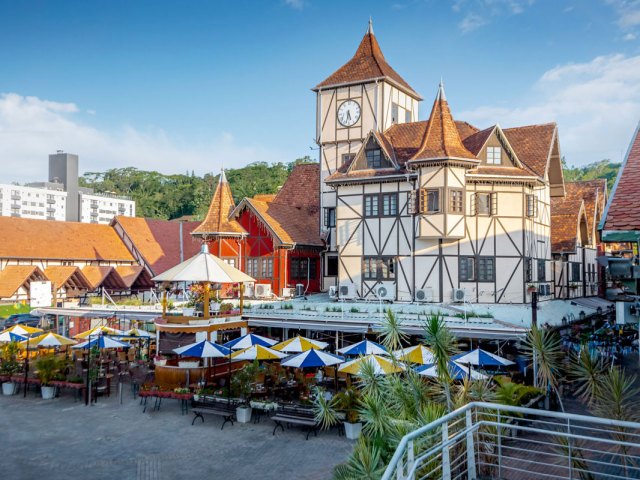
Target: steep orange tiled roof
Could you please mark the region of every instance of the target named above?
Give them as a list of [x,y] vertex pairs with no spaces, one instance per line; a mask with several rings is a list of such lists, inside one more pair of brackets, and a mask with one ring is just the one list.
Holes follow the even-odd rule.
[[541,178],[545,178],[546,171],[556,127],[556,123],[547,123],[549,124],[527,126],[503,129],[503,132],[521,162],[530,170]]
[[614,186],[606,209],[603,230],[610,231],[640,231],[640,186],[640,123],[635,132]]
[[478,161],[475,155],[465,148],[449,108],[445,95],[443,86],[441,82],[433,106],[425,133],[418,151],[412,156],[411,160],[423,160],[453,158]]
[[90,286],[90,292],[103,286],[109,289],[125,289],[127,288],[125,284],[118,274],[114,267],[106,266],[86,266],[81,269]]
[[130,265],[128,266],[118,266],[114,268],[127,288],[131,288],[137,282],[139,287],[153,287],[153,282],[147,271],[142,266],[136,265]]
[[204,220],[191,234],[199,237],[214,236],[239,236],[246,235],[246,232],[235,219],[229,217],[235,206],[233,199],[231,190],[223,170],[220,175],[219,182],[212,198],[208,212]]
[[[191,236],[191,232],[198,226],[200,222],[177,222],[155,219],[148,219],[136,217],[125,217],[119,216],[114,219],[122,228],[142,257],[145,263],[152,271],[152,275],[158,275],[200,252],[200,243]],[[182,225],[182,242],[180,231]],[[182,257],[180,251],[182,245]]]
[[[582,217],[586,223],[586,218],[583,201],[580,199],[567,199],[563,197],[551,197],[551,246],[552,253],[570,253],[575,252],[579,233],[579,225]],[[587,243],[590,239],[585,239]]]
[[603,200],[606,196],[606,179],[594,179],[594,180],[570,182],[565,182],[565,197],[568,199],[583,200],[588,223],[590,230],[595,233],[597,229],[597,215],[602,213],[602,204]]
[[387,62],[381,50],[370,23],[368,31],[364,36],[354,56],[344,65],[337,70],[314,88],[315,91],[331,86],[349,84],[361,83],[368,80],[381,79],[387,79],[401,88],[414,97],[420,99],[419,95],[412,89],[409,85]]
[[463,139],[463,143],[465,148],[477,156],[496,127],[492,126],[481,131],[477,131]]
[[91,286],[80,269],[75,266],[70,266],[58,265],[56,266],[49,266],[44,271],[45,276],[54,284],[56,289],[58,289],[72,285],[77,288],[83,289],[87,289]]
[[294,244],[320,246],[324,245],[319,235],[319,200],[320,192],[319,187],[320,175],[319,164],[301,164],[294,167],[286,182],[273,200],[269,202],[256,199],[244,199],[243,203],[250,206],[284,244]]
[[72,222],[37,220],[9,217],[0,217],[0,258],[16,258],[54,260],[94,260],[131,262],[134,260],[127,248],[111,226],[106,225]]
[[28,288],[28,284],[32,281],[42,281],[46,280],[44,273],[36,266],[24,266],[8,265],[0,273],[0,298],[11,298],[22,285]]

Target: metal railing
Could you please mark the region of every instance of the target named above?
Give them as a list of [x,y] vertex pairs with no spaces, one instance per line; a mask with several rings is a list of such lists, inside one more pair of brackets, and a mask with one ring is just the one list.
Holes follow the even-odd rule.
[[584,478],[605,479],[640,479],[640,423],[618,421],[604,418],[479,402],[473,402],[404,436],[383,475],[383,480],[444,479],[549,479],[553,478],[580,479]]

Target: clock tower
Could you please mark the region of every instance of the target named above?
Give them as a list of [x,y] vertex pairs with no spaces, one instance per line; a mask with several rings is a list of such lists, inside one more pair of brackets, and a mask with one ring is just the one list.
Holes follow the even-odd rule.
[[387,62],[374,35],[371,19],[367,31],[353,57],[346,63],[313,89],[316,93],[316,141],[319,147],[321,194],[321,231],[327,242],[327,251],[323,259],[323,289],[337,283],[339,245],[336,245],[336,212],[337,196],[335,191],[325,183],[324,179],[338,170],[346,169],[361,147],[364,140],[371,131],[382,132],[395,123],[418,122],[418,105],[422,99],[409,85]]

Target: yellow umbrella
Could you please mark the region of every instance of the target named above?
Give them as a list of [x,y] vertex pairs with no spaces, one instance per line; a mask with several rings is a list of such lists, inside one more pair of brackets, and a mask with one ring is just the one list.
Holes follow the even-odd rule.
[[272,349],[288,353],[299,353],[314,349],[322,350],[329,345],[325,342],[314,340],[298,335],[271,347]]
[[416,345],[392,352],[397,359],[403,361],[422,365],[435,363],[435,358],[432,352],[426,347],[422,345]]
[[71,345],[78,343],[76,341],[63,336],[52,332],[48,332],[39,336],[20,342],[20,345],[25,348],[30,347],[48,347],[48,348]]
[[104,326],[96,326],[96,327],[81,333],[74,336],[74,338],[79,339],[84,339],[90,336],[105,335],[122,335],[123,333],[122,331],[110,327]]
[[282,359],[288,355],[272,349],[257,344],[247,348],[233,353],[230,357],[233,360],[273,360]]
[[0,333],[0,334],[9,333],[13,333],[19,335],[28,335],[43,332],[43,330],[39,328],[22,325],[18,324],[11,327],[7,329]]
[[386,375],[386,374],[399,372],[404,370],[407,368],[401,363],[394,364],[390,359],[378,355],[370,354],[342,364],[337,371],[355,375],[359,374],[364,363],[368,363],[374,365],[375,373],[379,375]]

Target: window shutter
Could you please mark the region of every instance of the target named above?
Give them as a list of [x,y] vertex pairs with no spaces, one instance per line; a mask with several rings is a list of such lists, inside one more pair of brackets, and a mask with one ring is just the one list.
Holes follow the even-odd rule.
[[475,193],[471,195],[470,204],[470,215],[474,216],[477,215],[477,193]]
[[493,217],[493,215],[497,215],[497,192],[496,194],[495,192],[490,194],[490,213]]
[[422,214],[426,212],[427,210],[427,194],[426,189],[422,188],[418,190],[418,213]]
[[416,214],[418,210],[417,201],[417,195],[415,190],[409,192],[407,198],[407,209],[408,213],[412,215]]

